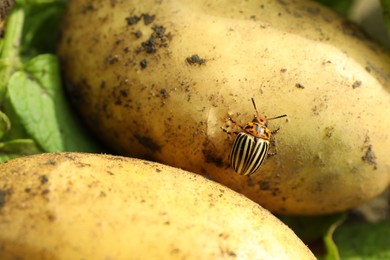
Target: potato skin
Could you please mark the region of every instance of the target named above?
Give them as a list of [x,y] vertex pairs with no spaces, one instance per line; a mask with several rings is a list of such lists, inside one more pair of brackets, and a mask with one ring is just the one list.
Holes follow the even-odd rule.
[[[238,1],[233,0],[205,1],[174,0],[154,1],[84,1],[71,1],[64,20],[58,52],[61,58],[68,91],[74,103],[91,129],[117,152],[126,155],[154,160],[205,175],[247,196],[273,212],[289,214],[322,214],[340,211],[359,205],[380,193],[389,186],[390,179],[390,162],[388,155],[390,144],[390,113],[389,54],[380,47],[366,39],[363,33],[332,12],[314,3],[305,1]],[[243,124],[252,120],[254,111],[250,100],[252,96],[255,100],[260,113],[269,117],[287,113],[289,118],[270,122],[270,129],[280,129],[271,148],[277,155],[267,159],[258,173],[249,178],[237,175],[228,165],[228,157],[233,141],[219,128],[228,126],[227,116],[231,116]],[[91,25],[98,26],[98,30],[92,29]]]
[[175,168],[142,160],[106,155],[67,153],[50,153],[15,159],[0,165],[0,259],[7,259],[185,259],[222,259],[229,258],[252,259],[316,259],[309,250],[289,228],[256,203],[229,189],[204,177]]

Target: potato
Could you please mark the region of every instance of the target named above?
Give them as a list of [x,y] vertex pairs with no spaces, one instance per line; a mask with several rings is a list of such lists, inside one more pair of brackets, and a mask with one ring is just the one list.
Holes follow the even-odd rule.
[[[70,1],[64,20],[58,49],[69,94],[85,121],[98,136],[116,152],[126,155],[153,160],[202,174],[244,194],[273,212],[289,214],[322,214],[340,211],[356,206],[372,198],[388,187],[390,181],[389,136],[390,122],[390,57],[388,52],[366,38],[355,26],[323,7],[310,1],[221,0],[215,1],[166,0],[162,1],[83,1]],[[222,131],[221,126],[237,132],[241,129],[229,123],[229,116],[243,125],[253,119],[254,109],[251,102],[253,96],[260,114],[267,117],[288,114],[287,118],[269,122],[270,130],[281,129],[273,138],[270,153],[277,154],[267,159],[260,170],[250,178],[236,174],[229,166],[229,155],[234,139]]]
[[70,153],[50,153],[16,159],[0,165],[0,259],[222,259],[229,258],[252,259],[316,259],[309,250],[290,229],[262,207],[241,195],[219,184],[192,173],[156,163],[128,158],[105,155]]

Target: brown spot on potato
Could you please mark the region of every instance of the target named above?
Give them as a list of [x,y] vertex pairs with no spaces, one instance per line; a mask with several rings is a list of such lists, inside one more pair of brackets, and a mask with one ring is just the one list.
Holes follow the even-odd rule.
[[160,93],[161,95],[164,99],[168,98],[169,95],[166,89],[164,88],[162,89],[160,89]]
[[225,240],[229,238],[229,234],[227,233],[220,233],[218,236],[223,239]]
[[275,188],[273,188],[272,191],[272,196],[274,196],[275,197],[280,195],[281,193],[280,189],[277,187]]
[[312,109],[313,114],[318,116],[319,114],[319,110],[317,106],[314,106]]
[[144,13],[139,16],[136,15],[128,17],[125,18],[127,22],[127,25],[131,26],[137,24],[142,18],[143,20],[145,25],[148,25],[152,23],[155,19],[155,15],[151,15],[147,14]]
[[48,177],[46,175],[42,175],[41,177],[40,175],[40,180],[41,184],[46,184],[48,181]]
[[237,257],[237,254],[232,250],[228,248],[224,248],[223,246],[220,246],[220,252],[222,257],[227,257],[225,256],[232,257]]
[[361,87],[362,83],[362,82],[358,80],[356,81],[352,84],[352,88],[355,89],[359,87]]
[[152,35],[148,40],[141,43],[142,46],[144,50],[148,53],[152,53],[156,52],[155,41],[156,41],[154,36]]
[[166,30],[167,29],[163,26],[159,25],[154,25],[152,28],[153,32],[149,38],[149,39],[141,43],[142,48],[148,53],[155,53],[159,47],[167,47],[168,45],[168,41],[171,37],[170,34],[165,34]]
[[122,89],[121,88],[120,93],[123,97],[127,97],[128,95],[128,91],[124,89]]
[[138,16],[134,15],[135,16],[127,17],[125,18],[127,22],[127,25],[131,26],[132,25],[136,24],[140,21],[141,17],[142,16]]
[[11,195],[11,191],[13,190],[9,189],[0,189],[0,208],[4,206],[6,201],[6,197],[10,195]]
[[87,4],[82,7],[81,11],[84,15],[85,14],[89,12],[97,10],[96,9],[92,3],[90,2],[87,3]]
[[312,109],[313,114],[317,116],[321,114],[320,113],[327,110],[328,106],[328,102],[329,98],[328,97],[324,95],[324,96],[317,98],[313,99],[314,103],[316,104]]
[[249,177],[248,175],[247,181],[247,185],[251,187],[257,186],[256,185],[256,184],[250,175]]
[[208,97],[208,101],[210,102],[213,107],[218,107],[218,103],[222,101],[220,101],[220,96],[216,94],[210,94]]
[[132,33],[137,39],[141,38],[143,34],[142,33],[140,30],[138,30]]
[[280,207],[279,210],[281,212],[286,212],[287,211],[285,207]]
[[282,5],[286,5],[284,6],[289,5],[288,1],[284,0],[283,0],[277,0],[278,3]]
[[191,56],[186,58],[186,62],[191,65],[195,65],[196,64],[201,65],[205,63],[206,61],[205,59],[201,58],[196,54],[192,55]]
[[374,166],[374,169],[377,169],[376,157],[375,154],[372,149],[372,145],[368,145],[367,149],[365,153],[362,157],[362,160],[367,163]]
[[62,155],[62,153],[58,155],[60,155],[64,156],[64,157],[69,160],[74,162],[75,161],[77,162],[79,158],[79,156],[78,156],[74,153],[65,153]]
[[54,222],[56,220],[56,216],[52,213],[48,213],[47,216],[47,220],[48,218],[49,222]]
[[270,185],[268,181],[259,181],[258,183],[260,187],[261,190],[268,190],[270,189]]
[[[91,165],[92,164],[81,162],[83,161],[80,161],[78,157],[73,157],[71,154],[65,154],[65,157],[68,159],[73,161],[75,166],[81,168],[90,167]],[[67,156],[69,155],[69,159]]]
[[152,138],[145,136],[135,135],[136,140],[145,147],[154,152],[160,152],[161,150],[161,146],[155,142]]
[[208,163],[212,163],[216,165],[218,167],[223,167],[223,161],[222,157],[218,156],[217,156],[214,154],[208,149],[203,149],[202,152],[204,156],[205,162]]
[[119,56],[117,55],[109,55],[111,56],[107,57],[106,62],[107,64],[111,65],[117,63],[119,60]]
[[326,134],[326,136],[330,138],[333,134],[334,130],[334,127],[330,126],[331,127],[327,127],[325,128]]
[[147,60],[145,59],[144,59],[140,61],[140,66],[142,70],[146,68],[148,64]]
[[46,165],[52,165],[52,166],[56,165],[56,161],[52,160],[48,160],[46,163]]
[[155,15],[143,14],[142,15],[144,22],[144,24],[147,25],[151,24],[155,19]]
[[49,189],[45,189],[40,193],[44,196],[45,196],[49,194],[50,192],[50,190]]
[[310,6],[306,8],[307,13],[311,15],[315,15],[313,16],[320,14],[321,10],[319,7],[316,7]]

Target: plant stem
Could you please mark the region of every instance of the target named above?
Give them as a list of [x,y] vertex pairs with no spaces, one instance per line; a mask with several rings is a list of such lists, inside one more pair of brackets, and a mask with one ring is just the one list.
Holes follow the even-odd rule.
[[7,89],[8,82],[12,74],[15,70],[21,66],[21,62],[20,60],[19,53],[22,36],[23,27],[25,16],[25,11],[20,5],[16,3],[13,8],[7,19],[6,23],[5,34],[3,39],[2,48],[0,51],[0,109],[2,106],[3,102]]
[[341,216],[336,222],[331,225],[327,233],[324,237],[324,242],[327,249],[327,254],[325,258],[327,260],[340,260],[340,254],[338,248],[333,239],[333,235],[336,229],[346,220],[347,216],[344,212]]

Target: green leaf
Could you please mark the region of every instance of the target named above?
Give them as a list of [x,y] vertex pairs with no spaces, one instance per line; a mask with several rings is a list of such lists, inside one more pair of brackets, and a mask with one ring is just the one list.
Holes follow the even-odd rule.
[[383,14],[386,26],[388,31],[388,35],[390,35],[390,1],[388,0],[380,0],[383,12]]
[[13,140],[8,142],[0,143],[0,162],[2,162],[15,158],[22,156],[40,153],[42,153],[42,152],[32,139],[18,139],[17,140]]
[[4,100],[3,106],[2,108],[4,113],[6,114],[10,121],[11,128],[5,136],[4,135],[3,141],[9,141],[15,139],[30,139],[30,138],[24,127],[21,123],[12,105],[8,95],[7,95]]
[[11,127],[11,124],[9,118],[8,119],[7,115],[0,111],[0,140],[8,133]]
[[334,240],[338,247],[341,259],[390,259],[390,218],[381,222],[373,224],[367,223],[355,223],[341,226],[335,231]]
[[336,214],[319,216],[278,216],[278,218],[291,228],[304,243],[308,244],[319,259],[334,260],[338,260],[338,251],[337,246],[333,243],[332,239],[332,235],[334,231],[345,219],[346,213],[340,213]]
[[21,48],[24,58],[28,57],[32,58],[38,54],[47,53],[55,53],[55,43],[58,38],[59,26],[59,22],[63,12],[66,2],[65,0],[31,0],[25,5],[26,15],[22,44]]
[[315,0],[318,2],[329,7],[340,14],[344,16],[347,16],[349,11],[351,7],[354,3],[354,0],[341,0],[343,1],[337,0]]
[[315,240],[323,238],[327,233],[330,227],[342,217],[344,213],[338,214],[319,216],[278,216],[278,218],[291,228],[305,243],[309,243]]
[[27,132],[45,152],[68,151],[95,152],[99,151],[99,148],[83,130],[73,116],[64,95],[60,82],[58,61],[56,57],[48,54],[38,56],[30,61],[26,66],[24,71],[20,71],[13,74],[9,82],[8,90],[11,103],[16,113]]

